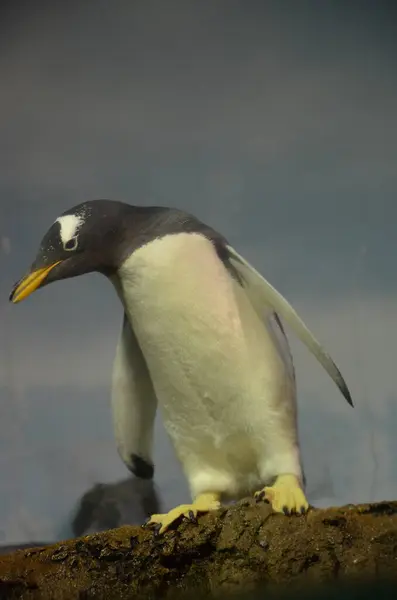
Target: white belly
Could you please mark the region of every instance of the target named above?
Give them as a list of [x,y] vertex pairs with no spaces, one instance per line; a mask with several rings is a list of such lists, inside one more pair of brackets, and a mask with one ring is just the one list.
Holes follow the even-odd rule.
[[300,476],[295,413],[295,386],[271,334],[253,308],[243,289],[233,279],[218,258],[212,244],[204,237],[194,234],[178,234],[157,240],[133,253],[119,271],[124,305],[147,363],[166,427],[189,482],[193,495],[207,491],[218,491],[228,496],[238,497],[259,486],[265,480],[282,472],[293,472]]

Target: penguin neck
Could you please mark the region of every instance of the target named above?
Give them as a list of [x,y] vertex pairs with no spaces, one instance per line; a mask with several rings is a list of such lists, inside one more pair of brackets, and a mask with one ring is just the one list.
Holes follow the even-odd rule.
[[125,292],[125,287],[119,274],[119,272],[108,277],[113,286],[120,301],[123,307],[126,316],[131,325],[131,312],[132,308],[131,305],[131,301],[129,301],[129,294]]
[[164,315],[163,307],[167,302],[167,290],[175,289],[178,284],[178,276],[186,276],[187,267],[185,263],[181,271],[175,270],[186,250],[186,244],[189,249],[193,243],[196,252],[200,251],[196,247],[198,242],[200,248],[205,236],[183,232],[171,235],[159,236],[136,249],[122,262],[114,275],[110,278],[123,306],[129,322],[133,329],[143,320],[146,324],[152,322],[149,313],[154,309],[159,314]]
[[145,268],[145,261],[141,259],[142,247],[130,254],[123,262],[115,273],[109,277],[122,304],[126,316],[132,328],[133,327],[134,315],[134,306],[140,302],[139,293],[137,290],[138,284],[143,278],[147,277],[147,271]]

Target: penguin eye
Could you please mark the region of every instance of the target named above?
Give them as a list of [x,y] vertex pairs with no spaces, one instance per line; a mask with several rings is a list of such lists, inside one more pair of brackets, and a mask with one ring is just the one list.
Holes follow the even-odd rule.
[[76,235],[68,240],[63,244],[64,250],[68,251],[72,251],[76,249],[78,245],[78,239]]

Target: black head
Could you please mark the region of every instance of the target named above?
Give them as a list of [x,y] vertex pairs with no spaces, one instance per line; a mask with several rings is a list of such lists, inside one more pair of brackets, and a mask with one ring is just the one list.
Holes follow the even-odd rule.
[[120,202],[108,200],[92,200],[80,204],[64,212],[52,225],[42,239],[37,255],[28,273],[15,284],[10,296],[10,300],[15,303],[21,301],[37,289],[57,280],[68,278],[95,271],[109,275],[116,270],[121,259],[120,255],[125,249],[127,237],[126,233],[127,223],[134,223],[137,228],[142,217],[141,213],[143,209]]
[[24,299],[37,289],[57,280],[73,277],[95,271],[109,276],[115,273],[124,260],[136,249],[158,237],[179,232],[199,232],[212,240],[222,260],[226,260],[224,248],[226,240],[214,230],[186,212],[173,208],[150,206],[135,206],[112,200],[91,200],[78,205],[68,210],[58,217],[42,239],[38,253],[28,273],[16,283],[10,295],[10,300],[15,303]]

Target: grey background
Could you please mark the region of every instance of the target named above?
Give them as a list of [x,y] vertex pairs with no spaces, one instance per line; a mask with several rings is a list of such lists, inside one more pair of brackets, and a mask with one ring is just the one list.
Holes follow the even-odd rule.
[[[330,379],[301,344],[290,335],[297,370],[301,437],[310,500],[318,506],[397,497],[396,440],[395,340],[397,335],[396,280],[397,104],[397,14],[394,2],[290,1],[94,1],[60,3],[8,3],[0,16],[0,208],[1,271],[0,360],[0,543],[49,540],[71,536],[70,523],[80,497],[96,483],[116,484],[129,478],[114,446],[109,400],[111,365],[121,322],[121,310],[113,289],[103,277],[92,275],[53,284],[16,307],[6,302],[11,286],[30,265],[43,233],[62,211],[88,198],[107,197],[132,203],[173,205],[190,211],[219,230],[292,302],[340,367],[351,389],[357,408],[351,411]],[[188,498],[187,489],[169,443],[158,420],[156,442],[156,484],[165,510]],[[133,522],[141,518],[137,497],[122,518]]]

